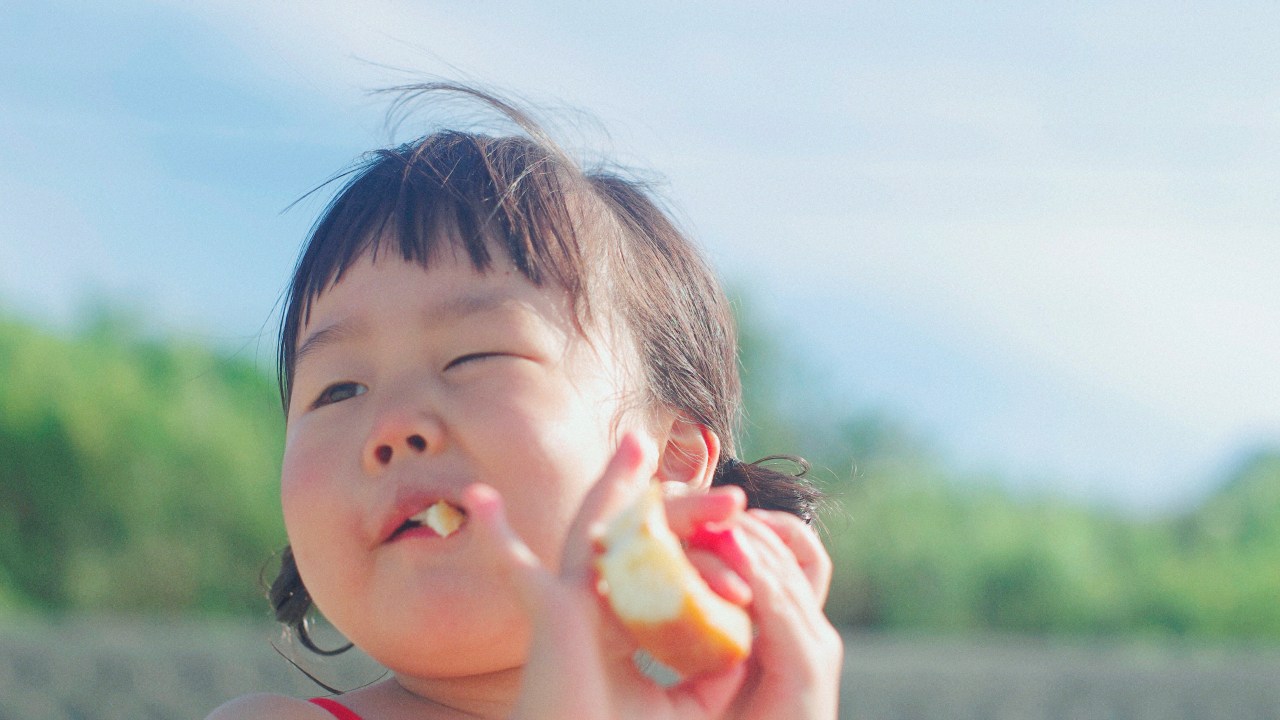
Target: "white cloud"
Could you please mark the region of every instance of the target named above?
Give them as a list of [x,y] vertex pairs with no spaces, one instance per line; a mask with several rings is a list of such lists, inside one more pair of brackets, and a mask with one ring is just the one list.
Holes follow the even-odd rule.
[[[413,78],[393,68],[492,82],[544,102],[555,97],[600,116],[622,159],[641,158],[670,177],[670,193],[727,273],[783,289],[805,283],[819,292],[881,298],[907,322],[932,324],[939,339],[1038,364],[1044,374],[1121,400],[1129,418],[1163,417],[1224,448],[1248,434],[1280,433],[1280,283],[1280,245],[1272,241],[1280,216],[1272,196],[1280,181],[1280,94],[1257,68],[1274,67],[1277,53],[1262,22],[1211,12],[1212,34],[1199,32],[1194,20],[1156,7],[1008,9],[917,18],[890,7],[826,5],[805,20],[780,3],[744,13],[672,6],[576,9],[548,4],[451,5],[374,0],[363,2],[138,1],[135,15],[159,6],[231,49],[210,72],[296,105],[300,132],[309,117],[341,115],[340,126],[366,128],[370,137],[337,140],[357,146],[380,142],[384,99],[366,99],[364,91]],[[1150,12],[1152,33],[1131,33]],[[112,53],[121,73],[129,53]]]
[[[917,186],[888,191],[908,193],[921,212],[899,203],[889,211],[838,211],[830,197],[820,206],[750,203],[768,209],[752,221],[727,219],[731,209],[716,217],[725,235],[741,242],[755,236],[757,265],[773,268],[780,282],[801,277],[826,289],[888,294],[919,316],[973,331],[977,342],[991,343],[1033,358],[1074,380],[1098,385],[1218,434],[1280,427],[1280,284],[1272,281],[1280,269],[1280,246],[1267,242],[1259,221],[1220,225],[1161,196],[1161,191],[1135,173],[1064,173],[1034,179],[1054,199],[1038,212],[1025,207],[1005,211],[1002,189],[1017,182],[1017,175],[990,182],[979,169],[966,184],[929,185],[930,169],[916,167]],[[932,217],[962,186],[968,190],[973,205],[954,216]],[[1252,178],[1235,179],[1246,193]],[[802,163],[796,163],[796,177],[807,174]]]

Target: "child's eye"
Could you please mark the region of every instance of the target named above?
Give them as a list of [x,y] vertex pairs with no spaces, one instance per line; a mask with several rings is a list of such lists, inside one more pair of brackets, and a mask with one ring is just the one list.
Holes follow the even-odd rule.
[[458,366],[490,358],[501,357],[505,353],[491,352],[481,352],[477,353],[472,353],[461,356],[449,362],[445,367],[446,371]]
[[329,386],[322,391],[313,404],[313,407],[319,407],[349,399],[364,394],[368,389],[359,383],[349,382],[341,382]]

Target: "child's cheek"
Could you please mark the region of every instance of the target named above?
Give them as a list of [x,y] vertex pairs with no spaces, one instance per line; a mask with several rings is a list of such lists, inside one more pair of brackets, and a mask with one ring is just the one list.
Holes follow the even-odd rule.
[[308,475],[296,457],[292,457],[287,452],[282,462],[281,487],[281,502],[287,531],[291,537],[296,533],[299,511],[303,508],[307,495]]
[[332,468],[333,464],[320,447],[311,447],[304,437],[287,437],[285,450],[282,460],[281,483],[281,498],[287,527],[292,535],[294,523],[310,507],[325,504],[328,472],[324,468]]

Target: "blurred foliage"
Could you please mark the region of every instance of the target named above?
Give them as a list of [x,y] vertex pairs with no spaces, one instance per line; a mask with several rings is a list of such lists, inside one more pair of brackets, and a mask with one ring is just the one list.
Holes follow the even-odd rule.
[[1241,463],[1197,509],[1175,517],[1141,518],[1048,496],[1030,497],[1010,492],[1008,478],[964,476],[946,466],[924,440],[891,418],[832,405],[821,372],[778,344],[787,334],[770,327],[741,298],[737,299],[748,416],[743,441],[745,458],[786,451],[805,455],[814,465],[812,476],[828,493],[830,502],[824,517],[824,537],[836,567],[827,613],[837,624],[892,631],[964,632],[988,631],[1062,635],[1130,634],[1280,640],[1280,448],[1258,450]]
[[62,610],[159,611],[193,610],[246,611],[263,607],[257,577],[271,550],[283,544],[278,497],[279,450],[284,430],[271,379],[247,361],[222,358],[203,348],[146,339],[127,316],[101,311],[72,338],[63,338],[11,320],[0,320],[0,606]]
[[830,547],[838,568],[830,613],[837,622],[890,629],[915,628],[955,631],[990,629],[1028,633],[1081,635],[1129,633],[1252,639],[1280,637],[1280,452],[1260,452],[1240,468],[1217,493],[1192,512],[1173,518],[1138,519],[1062,501],[1017,499],[994,484],[949,478],[941,468],[909,465],[894,457],[878,457],[872,448],[841,499],[843,517],[830,521]]
[[[837,566],[828,612],[838,624],[895,631],[1001,631],[1040,634],[1152,634],[1280,640],[1280,450],[1260,451],[1241,463],[1202,506],[1178,517],[1135,518],[1058,499],[1014,495],[1000,478],[961,477],[944,465],[923,440],[885,416],[851,413],[822,394],[823,378],[788,351],[749,309],[740,313],[747,415],[740,453],[745,459],[782,451],[808,456],[833,501],[824,516],[825,537]],[[277,487],[283,427],[273,376],[247,359],[225,357],[199,346],[149,337],[119,312],[101,311],[72,336],[62,336],[13,320],[0,320],[0,610],[264,613],[260,575],[283,542]]]

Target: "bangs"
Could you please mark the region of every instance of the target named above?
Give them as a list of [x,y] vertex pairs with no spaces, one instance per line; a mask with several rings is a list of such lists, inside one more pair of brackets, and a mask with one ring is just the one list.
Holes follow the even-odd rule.
[[441,251],[468,258],[477,272],[488,272],[495,249],[505,253],[522,275],[538,287],[550,283],[565,289],[579,314],[585,304],[585,262],[567,197],[592,193],[575,166],[556,151],[523,137],[498,138],[446,130],[397,147],[370,152],[358,166],[342,176],[351,176],[314,225],[296,269],[285,303],[278,358],[281,400],[287,414],[298,333],[307,322],[313,301],[340,280],[348,268],[367,254],[374,258],[389,255],[428,268]]

